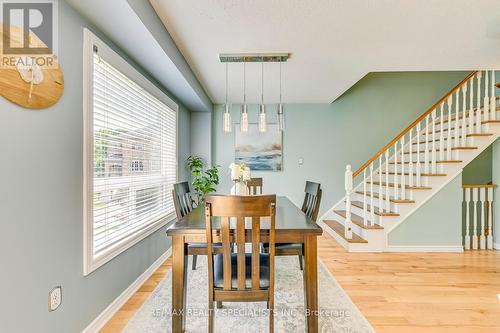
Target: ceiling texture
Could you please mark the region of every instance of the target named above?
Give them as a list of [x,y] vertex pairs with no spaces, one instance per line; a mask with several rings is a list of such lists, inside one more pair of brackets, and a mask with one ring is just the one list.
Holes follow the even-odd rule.
[[[225,103],[225,65],[218,61],[218,53],[291,52],[291,57],[288,62],[283,64],[283,96],[286,103],[328,103],[333,101],[369,72],[386,71],[422,71],[463,70],[500,68],[500,0],[309,0],[255,0],[249,1],[227,0],[150,0],[151,4],[213,103]],[[279,64],[264,64],[264,96],[266,104],[277,102],[279,97]],[[243,64],[229,64],[229,100],[234,103],[241,103],[243,96]],[[258,102],[260,98],[261,69],[258,63],[247,64],[247,102]]]

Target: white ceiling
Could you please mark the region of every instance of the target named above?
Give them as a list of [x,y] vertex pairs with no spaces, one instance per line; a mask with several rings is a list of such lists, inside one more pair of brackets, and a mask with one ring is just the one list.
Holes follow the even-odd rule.
[[[293,56],[283,67],[284,100],[289,103],[323,103],[332,102],[366,74],[375,71],[471,70],[477,68],[500,68],[500,0],[321,0],[257,0],[249,1],[227,0],[150,0],[155,10],[213,102],[222,104],[225,98],[224,67],[218,60],[218,53],[273,52],[290,52]],[[265,100],[270,103],[278,101],[278,64],[265,64]],[[247,101],[258,102],[260,98],[260,64],[248,64],[247,69]],[[230,100],[236,103],[242,101],[242,64],[233,64],[229,66],[230,84]]]

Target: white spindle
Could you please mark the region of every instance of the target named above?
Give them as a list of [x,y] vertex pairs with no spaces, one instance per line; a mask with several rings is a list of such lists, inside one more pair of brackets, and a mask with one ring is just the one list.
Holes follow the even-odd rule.
[[493,216],[492,212],[493,204],[493,188],[489,187],[491,188],[488,188],[488,224],[487,222],[488,227],[487,246],[488,249],[493,249],[493,237],[492,220]]
[[462,140],[461,146],[464,147],[466,146],[467,125],[466,118],[467,120],[466,114],[467,116],[467,82],[465,82],[465,83],[462,87],[462,95],[463,99],[462,112],[462,126],[461,137],[462,135],[461,142]]
[[396,200],[400,198],[399,195],[399,180],[400,178],[398,172],[398,142],[396,142],[394,148],[394,160],[395,166],[394,179],[393,184],[394,182],[394,197]]
[[470,91],[469,98],[469,105],[470,109],[469,114],[469,128],[468,133],[474,133],[474,78],[473,76],[470,80],[470,86],[469,93]]
[[444,160],[444,114],[444,101],[440,106],[440,128],[439,151],[439,158],[440,160]]
[[[413,186],[414,176],[414,170],[413,155],[412,144],[413,132],[413,128],[411,128],[409,132],[409,157],[410,155],[409,163],[409,167],[408,171],[409,177],[409,181],[408,183],[411,188]],[[416,164],[419,164],[418,158]]]
[[482,73],[480,70],[477,74],[477,98],[476,103],[477,101],[476,116],[476,133],[481,133],[481,116],[482,118],[481,112],[482,114],[481,105],[481,83]]
[[353,187],[353,174],[351,169],[351,165],[346,165],[345,180],[346,202],[346,208],[345,231],[345,235],[344,235],[346,239],[352,239],[352,232],[351,209],[351,194]]
[[385,205],[387,212],[391,212],[391,198],[390,193],[391,195],[391,189],[389,186],[389,150],[388,148],[385,152]]
[[472,243],[472,248],[474,249],[478,249],[477,225],[478,223],[477,219],[478,219],[479,191],[478,187],[475,192],[473,188],[473,202],[474,206],[473,215],[473,222]]
[[465,188],[466,208],[466,225],[465,229],[464,246],[467,250],[471,248],[470,229],[470,210],[471,196],[472,188]]
[[367,189],[367,185],[366,168],[363,171],[363,222],[364,226],[367,226],[368,225],[367,216],[367,197],[366,193]]
[[373,176],[374,162],[373,161],[370,165],[370,203],[371,211],[370,209],[371,214],[370,221],[370,225],[372,225],[372,227],[375,223],[374,204],[374,188],[373,190],[374,185],[373,183],[374,179]]
[[[454,132],[454,147],[458,147],[459,145],[460,128],[459,105],[459,101],[460,89],[456,91],[455,96],[455,113]],[[452,124],[448,125],[451,126],[451,125]]]
[[490,107],[490,115],[489,119],[492,120],[496,120],[496,88],[495,83],[496,85],[495,78],[495,72],[493,69],[491,72],[491,88]]
[[[483,117],[485,121],[489,120],[490,116],[489,107],[490,100],[489,95],[489,83],[488,78],[489,80],[489,75],[488,71],[484,71],[484,77],[485,77],[484,81],[485,85],[484,90],[483,111]],[[478,125],[481,126],[481,125],[482,124]]]
[[433,132],[432,139],[432,144],[431,163],[431,173],[435,174],[437,173],[436,156],[436,134],[435,132],[436,128],[435,123],[436,125],[436,111],[435,108],[432,112],[432,134]]
[[479,243],[480,249],[486,249],[485,225],[486,218],[485,215],[485,210],[486,192],[486,188],[483,187],[477,190],[481,191],[480,192],[480,198],[479,196],[480,203],[481,215],[480,228]]
[[385,158],[386,162],[385,167],[386,175],[385,179],[386,183],[386,199],[385,197],[386,203],[386,211],[389,212],[391,211],[390,206],[390,200],[389,173],[389,150],[388,148],[385,152]]
[[[431,116],[427,115],[425,121],[425,145],[424,150],[425,148],[424,155],[424,172],[428,174],[431,173],[430,164],[430,160],[429,155],[430,151],[429,142],[430,139],[429,134],[429,123],[430,117]],[[416,140],[420,141],[420,137]]]
[[[383,194],[384,190],[382,180],[382,173],[383,169],[382,158],[382,153],[379,157],[379,176],[378,193],[379,201],[378,205],[379,209],[379,212],[383,212],[383,206],[384,208],[383,201]],[[372,211],[374,208],[375,207],[371,207]]]
[[447,149],[446,160],[451,160],[452,136],[452,96],[450,96],[447,100],[448,120],[448,127],[447,144],[446,142]]
[[400,148],[402,160],[401,165],[401,198],[402,200],[406,200],[406,190],[405,167],[404,157],[403,152],[404,154],[405,137],[403,135],[400,142],[401,143]]
[[[417,163],[416,164],[416,184],[419,188],[421,185],[421,168],[422,164],[420,160],[420,147],[421,123],[419,122],[416,126],[416,136],[417,140],[416,151],[416,159]],[[412,146],[411,144],[410,147]]]

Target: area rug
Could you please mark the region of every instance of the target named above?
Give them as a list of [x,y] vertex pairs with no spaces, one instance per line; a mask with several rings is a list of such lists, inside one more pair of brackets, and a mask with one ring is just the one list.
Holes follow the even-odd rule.
[[[366,319],[356,307],[324,265],[318,260],[319,306],[319,332],[344,332],[355,333],[375,332]],[[276,311],[275,320],[275,332],[305,332],[305,323],[303,281],[302,273],[299,269],[297,257],[276,257],[275,304]],[[171,269],[123,330],[124,333],[162,333],[171,331],[171,296],[172,276]],[[223,309],[217,309],[215,313],[215,332],[230,333],[268,332],[268,313],[264,302],[258,303],[224,303]],[[207,268],[206,257],[198,256],[198,270],[189,269],[188,280],[186,330],[190,333],[202,333],[207,332],[208,321]]]

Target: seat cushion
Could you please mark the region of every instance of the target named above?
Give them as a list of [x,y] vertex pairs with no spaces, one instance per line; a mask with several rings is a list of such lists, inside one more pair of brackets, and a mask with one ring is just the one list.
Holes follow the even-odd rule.
[[[302,248],[302,244],[300,243],[276,243],[275,246],[275,250],[281,249],[283,250],[288,249],[301,250]],[[269,244],[268,243],[264,243],[263,246],[265,249],[269,248]]]
[[[260,254],[260,288],[269,288],[269,254]],[[223,254],[218,254],[214,256],[214,287],[219,288],[223,287]],[[231,256],[231,264],[232,286],[233,288],[237,288],[237,254],[233,253]],[[251,289],[251,254],[247,253],[245,256],[245,258],[246,287]]]

